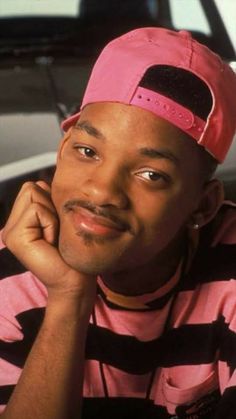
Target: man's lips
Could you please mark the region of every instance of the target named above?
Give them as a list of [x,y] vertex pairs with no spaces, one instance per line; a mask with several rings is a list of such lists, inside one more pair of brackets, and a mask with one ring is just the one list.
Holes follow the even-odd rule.
[[83,208],[74,206],[70,211],[73,225],[78,232],[82,231],[87,232],[91,234],[102,236],[112,237],[120,235],[124,231],[128,230],[128,226],[124,222],[116,220],[111,219],[111,218],[100,215],[95,214],[88,209]]

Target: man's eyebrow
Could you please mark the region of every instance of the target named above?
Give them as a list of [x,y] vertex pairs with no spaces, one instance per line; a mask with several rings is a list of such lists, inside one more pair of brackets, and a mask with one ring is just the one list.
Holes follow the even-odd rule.
[[169,160],[176,165],[179,165],[180,162],[178,157],[169,150],[165,149],[157,149],[146,147],[144,147],[139,150],[139,151],[141,155],[155,159],[165,159]]
[[86,121],[77,122],[75,126],[73,127],[76,129],[82,130],[86,132],[87,134],[92,136],[96,138],[104,140],[105,138],[103,134],[88,121],[84,120]]

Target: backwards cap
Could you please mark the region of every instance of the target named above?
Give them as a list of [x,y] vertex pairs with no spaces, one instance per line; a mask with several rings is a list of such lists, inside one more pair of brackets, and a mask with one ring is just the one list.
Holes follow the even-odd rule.
[[[110,42],[103,50],[94,66],[82,103],[81,110],[88,104],[98,102],[116,102],[138,106],[150,111],[167,120],[188,134],[193,138],[221,163],[224,159],[233,139],[236,129],[236,76],[231,68],[216,54],[203,45],[194,40],[187,31],[177,32],[161,28],[141,28],[132,31]],[[142,77],[149,68],[156,65],[167,65],[184,69],[194,74],[207,84],[212,96],[213,104],[206,122],[189,110],[171,99],[153,91],[139,86]],[[80,112],[63,121],[62,127],[65,131],[78,120]]]

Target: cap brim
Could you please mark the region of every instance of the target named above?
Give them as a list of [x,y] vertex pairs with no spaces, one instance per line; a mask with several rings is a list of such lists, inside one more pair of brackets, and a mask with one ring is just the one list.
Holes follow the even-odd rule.
[[80,114],[80,112],[79,112],[75,114],[66,119],[61,123],[61,127],[64,132],[68,131],[69,128],[76,123],[79,118]]

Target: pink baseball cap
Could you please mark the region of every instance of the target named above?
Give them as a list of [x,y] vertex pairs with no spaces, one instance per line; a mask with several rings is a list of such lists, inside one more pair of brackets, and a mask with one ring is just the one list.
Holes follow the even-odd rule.
[[[193,138],[221,163],[223,161],[232,142],[236,129],[236,76],[231,68],[216,54],[192,38],[190,33],[186,31],[177,32],[162,28],[140,28],[127,33],[113,40],[104,48],[95,64],[82,101],[81,110],[88,104],[99,102],[117,102],[141,107],[167,120],[188,134]],[[139,86],[142,77],[149,68],[158,65],[167,65],[184,69],[194,74],[206,83],[211,93],[213,105],[206,121],[203,120],[188,109],[169,98],[151,90]],[[65,120],[61,125],[65,132],[79,119],[80,111]]]

